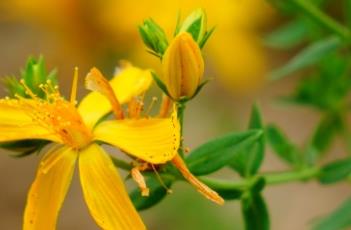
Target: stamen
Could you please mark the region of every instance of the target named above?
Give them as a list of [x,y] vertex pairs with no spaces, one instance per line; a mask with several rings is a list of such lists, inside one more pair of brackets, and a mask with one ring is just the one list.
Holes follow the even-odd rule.
[[121,106],[118,100],[115,95],[113,90],[111,86],[101,73],[97,68],[93,68],[88,74],[85,80],[86,80],[86,88],[93,91],[96,91],[107,97],[111,104],[112,108],[113,111],[117,119],[123,119],[124,117],[123,111]]
[[25,88],[25,93],[33,99],[37,98],[37,97],[32,91],[26,84],[24,80],[25,79],[21,79],[20,81],[21,85]]
[[141,191],[141,195],[145,197],[149,196],[149,192],[150,192],[148,187],[147,186],[143,175],[142,175],[138,166],[135,167],[131,169],[131,175],[134,180],[138,185]]
[[172,190],[166,186],[166,185],[163,181],[161,177],[157,171],[154,165],[152,163],[151,166],[156,175],[156,176],[162,187],[164,187],[168,194],[171,194],[172,192]]
[[77,92],[78,84],[78,67],[75,67],[74,72],[74,74],[72,84],[70,99],[71,104],[75,105],[76,103]]
[[147,110],[146,109],[146,114],[148,117],[153,107],[158,100],[158,98],[157,97],[153,97],[151,102]]
[[128,114],[129,118],[138,119],[140,118],[140,115],[144,107],[144,103],[137,97],[135,97],[131,99],[131,100],[128,104]]

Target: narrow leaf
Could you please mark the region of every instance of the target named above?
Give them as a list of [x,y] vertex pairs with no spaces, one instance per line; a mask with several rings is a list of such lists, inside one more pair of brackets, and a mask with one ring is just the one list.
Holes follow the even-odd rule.
[[243,198],[241,203],[242,205],[242,211],[245,222],[245,229],[248,230],[269,230],[270,226],[270,222],[269,217],[268,210],[264,200],[261,194],[256,194],[256,193]]
[[[241,152],[237,154],[232,158],[230,166],[239,173],[242,177],[248,177],[255,174],[258,170],[262,163],[264,157],[265,143],[264,134],[254,144],[249,146]],[[254,105],[251,112],[250,120],[249,125],[249,129],[262,129],[263,127],[261,115],[258,106]]]
[[313,227],[313,230],[340,230],[349,229],[351,226],[351,198],[347,199],[343,204],[330,214],[319,222]]
[[318,150],[320,154],[324,153],[327,150],[336,134],[338,130],[342,125],[342,121],[340,117],[336,114],[329,114],[323,118],[318,125],[312,139],[312,145]]
[[347,158],[345,159],[336,161],[328,164],[321,169],[321,171],[319,179],[321,183],[325,184],[334,183],[344,179],[351,174],[351,158]]
[[284,25],[277,30],[276,30],[271,33],[264,39],[264,43],[268,46],[274,48],[282,49],[286,49],[291,48],[301,43],[305,38],[307,34],[308,30],[308,29],[304,20],[300,19],[296,19],[296,20]]
[[316,63],[320,60],[326,55],[330,53],[340,47],[342,43],[341,38],[334,36],[333,37],[329,37],[322,40],[316,42],[310,45],[304,49],[290,60],[287,64],[282,67],[275,70],[269,75],[272,80],[277,80],[287,76],[288,75],[304,68],[312,65]]
[[262,135],[262,130],[250,130],[240,133],[234,132],[218,138],[211,140],[192,151],[192,153],[186,158],[187,164],[190,170],[196,175],[201,175],[208,174],[220,169],[229,163],[232,158],[237,154],[249,146],[254,144]]
[[266,132],[267,138],[272,148],[277,155],[286,162],[291,165],[297,165],[300,161],[300,156],[298,150],[277,127],[271,125],[266,128]]

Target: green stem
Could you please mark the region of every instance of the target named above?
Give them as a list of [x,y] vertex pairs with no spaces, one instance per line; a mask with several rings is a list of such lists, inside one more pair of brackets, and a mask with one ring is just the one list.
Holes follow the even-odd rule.
[[292,182],[293,181],[307,181],[313,179],[319,175],[319,168],[309,168],[299,171],[283,172],[269,173],[261,174],[256,177],[250,178],[246,178],[236,181],[232,181],[217,179],[206,177],[199,177],[200,180],[205,183],[209,186],[214,189],[229,190],[233,189],[234,190],[245,190],[250,189],[257,177],[263,177],[265,180],[267,185],[274,185]]
[[292,0],[291,2],[309,17],[313,20],[319,24],[323,26],[330,31],[336,34],[343,39],[347,40],[351,39],[351,33],[349,29],[336,21],[323,12],[310,1],[306,0]]
[[183,143],[183,127],[184,115],[186,106],[186,102],[177,102],[177,114],[180,125],[180,145],[178,151],[179,155],[183,158],[184,158]]

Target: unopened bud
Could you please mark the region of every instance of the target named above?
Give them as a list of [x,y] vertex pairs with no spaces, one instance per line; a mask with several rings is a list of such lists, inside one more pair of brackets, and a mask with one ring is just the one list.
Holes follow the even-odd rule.
[[162,28],[155,22],[151,19],[146,19],[143,24],[139,27],[139,31],[145,45],[153,51],[153,52],[161,57],[165,51],[168,45],[168,42],[165,34]]
[[167,49],[165,53],[162,61],[163,65],[163,75],[162,80],[165,85],[170,96],[175,100],[179,100],[183,97],[191,98],[195,93],[201,81],[204,71],[204,62],[202,57],[200,48],[189,33],[185,32],[181,32],[176,36]]

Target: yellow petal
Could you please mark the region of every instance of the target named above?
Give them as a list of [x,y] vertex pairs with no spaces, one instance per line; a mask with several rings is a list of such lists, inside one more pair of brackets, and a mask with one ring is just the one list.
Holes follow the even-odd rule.
[[102,148],[95,144],[93,144],[81,152],[79,158],[79,165],[80,177],[85,199],[91,214],[99,226],[103,229],[113,230],[114,229],[126,229],[137,230],[146,229],[141,219],[130,200],[122,180],[108,155],[104,152]]
[[[110,81],[113,90],[120,104],[128,103],[132,98],[141,94],[147,90],[150,87],[152,80],[151,74],[149,70],[144,70],[131,66],[126,67]],[[92,92],[86,96],[79,105],[78,109],[87,125],[92,128],[102,117],[111,111],[111,105],[108,99],[98,92]]]
[[77,158],[77,153],[67,148],[54,148],[52,151],[48,152],[41,162],[37,173],[36,178],[31,187],[28,195],[26,208],[25,209],[23,229],[26,230],[39,230],[43,229],[48,230],[52,230],[56,229],[57,217],[70,184],[74,170],[75,162]]
[[151,163],[157,164],[164,163],[172,159],[175,155],[179,147],[180,133],[179,123],[174,112],[171,118],[163,119],[146,119],[146,118],[135,120],[128,119],[124,120],[116,120],[103,122],[97,126],[94,132],[95,139],[111,144],[136,157]]
[[0,102],[0,142],[4,142],[11,141],[29,139],[41,139],[50,140],[56,142],[61,142],[60,138],[51,131],[41,126],[37,123],[35,123],[31,117],[27,115],[26,111],[20,107],[18,101],[13,99],[9,100],[1,99]]

